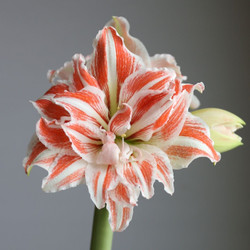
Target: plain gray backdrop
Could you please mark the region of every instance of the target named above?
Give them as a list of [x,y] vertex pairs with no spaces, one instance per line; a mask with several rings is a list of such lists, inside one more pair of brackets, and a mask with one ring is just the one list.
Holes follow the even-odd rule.
[[[50,86],[46,78],[47,69],[56,69],[76,53],[87,55],[92,51],[92,41],[98,32],[113,15],[125,16],[131,24],[131,33],[143,41],[151,55],[158,53],[170,53],[174,55],[184,74],[188,76],[189,82],[194,83],[201,81],[205,83],[206,89],[203,95],[199,95],[203,107],[219,107],[237,114],[249,123],[250,74],[249,51],[249,1],[208,1],[194,0],[130,1],[50,0],[34,1],[30,0],[0,1],[0,113],[1,117],[0,142],[0,250],[59,250],[89,249],[94,206],[84,185],[54,194],[46,194],[41,189],[42,178],[46,176],[46,172],[40,168],[34,167],[29,178],[25,175],[22,165],[22,160],[39,116],[29,101],[39,98]],[[243,138],[245,145],[222,155],[222,160],[215,166],[207,159],[196,159],[187,170],[175,171],[175,192],[172,197],[165,193],[161,184],[156,183],[154,196],[150,201],[140,197],[138,206],[134,210],[134,216],[128,228],[123,233],[114,233],[113,250],[120,250],[244,250],[249,250],[250,225],[249,180],[250,176],[249,161],[249,127],[238,132]]]

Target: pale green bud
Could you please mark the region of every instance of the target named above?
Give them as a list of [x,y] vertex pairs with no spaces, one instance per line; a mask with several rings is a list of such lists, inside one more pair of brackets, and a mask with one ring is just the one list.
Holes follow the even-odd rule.
[[214,141],[214,148],[219,152],[225,152],[244,144],[241,142],[242,138],[234,133],[238,129],[242,128],[245,123],[242,119],[230,112],[221,109],[213,108],[205,108],[207,109],[202,109],[192,112],[192,114],[201,118],[208,126],[210,130],[211,139]]

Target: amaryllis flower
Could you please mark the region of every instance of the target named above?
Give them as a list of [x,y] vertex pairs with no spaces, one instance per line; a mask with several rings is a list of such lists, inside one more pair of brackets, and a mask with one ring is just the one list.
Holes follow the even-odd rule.
[[151,63],[141,54],[131,48],[127,38],[111,26],[106,26],[98,34],[94,42],[94,51],[87,60],[80,54],[75,55],[72,60],[56,71],[49,71],[48,76],[53,85],[50,90],[33,104],[42,117],[36,124],[36,132],[30,144],[28,155],[24,161],[25,169],[28,173],[33,165],[37,165],[47,170],[49,175],[43,180],[42,189],[47,192],[54,192],[76,186],[81,183],[86,183],[92,200],[98,209],[102,208],[106,205],[109,212],[110,225],[113,231],[122,231],[127,227],[130,221],[140,193],[147,199],[151,198],[154,193],[153,185],[156,180],[162,183],[166,192],[172,194],[174,190],[173,181],[173,170],[187,167],[192,160],[198,157],[207,157],[213,162],[217,162],[220,158],[219,153],[215,151],[207,125],[199,118],[192,115],[189,110],[194,90],[203,91],[205,86],[201,83],[195,85],[182,83],[182,77],[177,67],[158,66],[156,58],[151,59]]

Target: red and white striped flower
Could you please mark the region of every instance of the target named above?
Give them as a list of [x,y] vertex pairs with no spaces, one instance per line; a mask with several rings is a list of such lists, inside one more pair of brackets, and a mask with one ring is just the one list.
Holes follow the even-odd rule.
[[54,192],[76,186],[81,183],[86,183],[92,200],[97,208],[102,208],[106,205],[110,215],[110,224],[113,231],[122,231],[127,227],[132,217],[133,209],[136,204],[140,193],[146,198],[151,198],[154,193],[153,185],[156,179],[163,184],[166,191],[171,194],[174,192],[173,180],[173,170],[187,167],[192,160],[198,157],[207,157],[213,162],[217,162],[221,156],[215,151],[209,133],[209,129],[201,119],[188,112],[195,88],[203,92],[204,86],[201,82],[195,85],[182,83],[183,78],[173,58],[172,65],[166,64],[168,56],[164,55],[150,58],[140,53],[140,49],[146,53],[145,47],[140,47],[138,40],[130,44],[129,35],[120,36],[120,31],[115,29],[113,24],[109,24],[99,32],[94,42],[94,51],[87,61],[81,54],[75,55],[70,62],[65,63],[63,67],[55,71],[49,71],[48,76],[53,85],[42,97],[33,103],[35,107],[42,116],[36,126],[36,132],[29,146],[28,154],[24,161],[25,171],[29,173],[33,165],[37,165],[47,170],[49,175],[43,180],[42,189],[47,192]]

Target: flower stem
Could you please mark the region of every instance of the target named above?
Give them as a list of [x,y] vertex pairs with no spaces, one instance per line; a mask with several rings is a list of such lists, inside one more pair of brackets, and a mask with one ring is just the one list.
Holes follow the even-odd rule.
[[109,214],[106,208],[100,209],[100,210],[95,207],[94,217],[93,222],[92,234],[91,245],[90,250],[111,250],[112,246],[112,243],[113,233],[111,229],[109,224],[108,217]]

